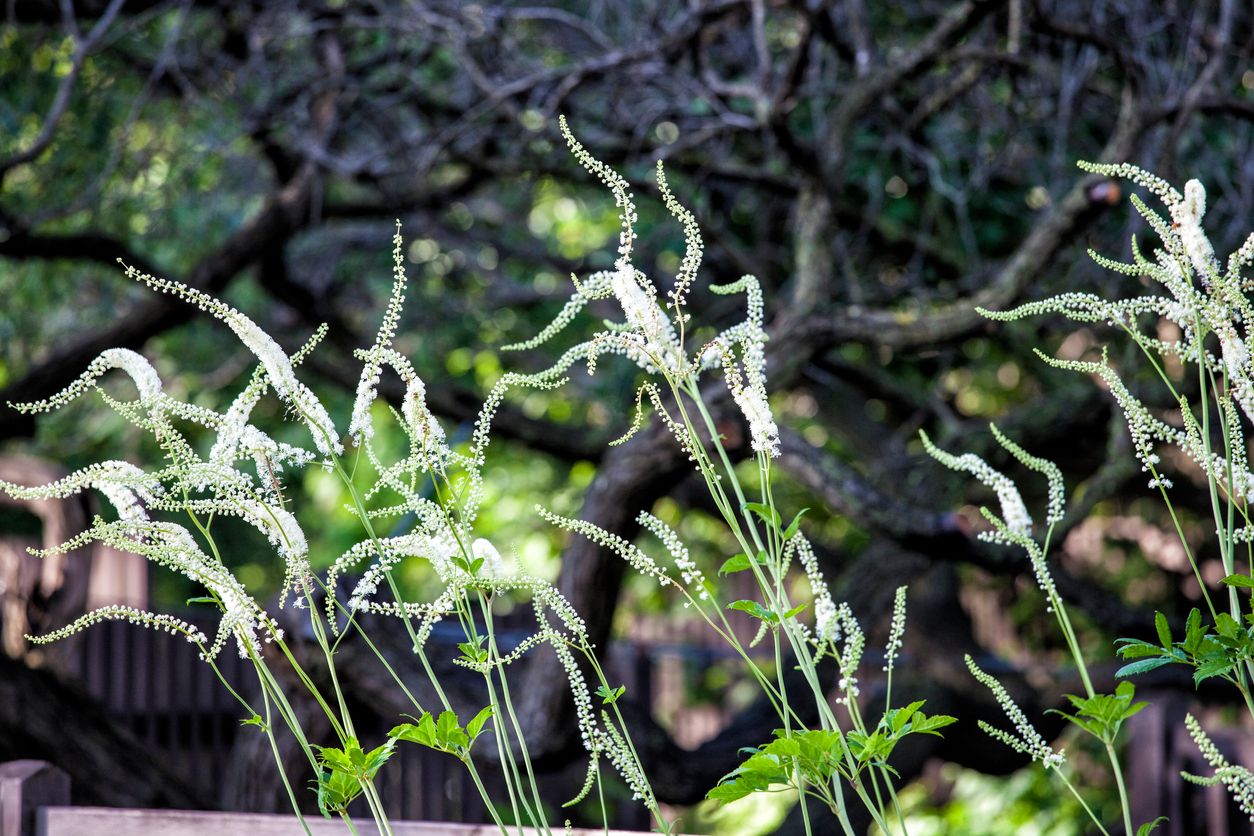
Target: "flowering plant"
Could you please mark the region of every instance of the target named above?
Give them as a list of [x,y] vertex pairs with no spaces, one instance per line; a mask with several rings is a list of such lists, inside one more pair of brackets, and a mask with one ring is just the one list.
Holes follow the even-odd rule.
[[[1206,210],[1206,191],[1198,180],[1187,181],[1182,192],[1155,175],[1133,165],[1080,163],[1082,170],[1107,177],[1128,179],[1159,199],[1169,214],[1164,218],[1134,193],[1130,202],[1158,236],[1161,245],[1147,256],[1133,237],[1130,264],[1089,251],[1095,262],[1120,274],[1148,280],[1166,293],[1111,299],[1078,291],[984,315],[1001,322],[1053,313],[1081,323],[1104,323],[1123,332],[1139,349],[1175,406],[1174,414],[1158,414],[1133,393],[1103,351],[1101,361],[1057,358],[1036,352],[1051,367],[1092,375],[1103,384],[1122,412],[1138,460],[1149,477],[1148,487],[1162,498],[1199,587],[1209,622],[1197,607],[1188,614],[1182,642],[1176,640],[1166,615],[1155,613],[1156,642],[1118,638],[1118,653],[1128,662],[1116,674],[1125,678],[1170,665],[1191,667],[1195,684],[1216,677],[1234,686],[1254,719],[1254,609],[1239,591],[1254,588],[1254,540],[1249,501],[1254,481],[1247,457],[1244,422],[1254,421],[1254,310],[1247,295],[1252,281],[1241,274],[1254,260],[1254,233],[1221,265],[1201,224]],[[994,528],[985,538],[1025,549],[1051,612],[1055,615],[1087,692],[1085,697],[1069,697],[1077,713],[1066,719],[1103,743],[1119,790],[1126,832],[1132,832],[1132,819],[1114,741],[1122,722],[1145,705],[1133,702],[1133,684],[1124,680],[1113,695],[1096,694],[1067,612],[1049,573],[1046,557],[1053,529],[1063,514],[1061,476],[1055,466],[1028,454],[993,428],[998,439],[1020,463],[1049,477],[1049,507],[1043,546],[1032,539],[1032,523],[1012,482],[970,453],[957,458],[936,449],[924,435],[927,450],[946,466],[970,472],[998,493],[1003,517],[983,509]],[[1172,481],[1163,471],[1159,449],[1176,450],[1187,474],[1204,485],[1215,530],[1227,601],[1215,601],[1171,495]],[[1226,786],[1243,811],[1254,819],[1254,772],[1227,761],[1191,714],[1185,726],[1215,773],[1211,777],[1182,776],[1198,784]],[[989,728],[995,736],[1061,774],[1062,754],[1047,747],[1000,685],[968,661],[974,675],[991,688],[1019,730],[1017,736]],[[1173,325],[1176,339],[1162,339],[1161,324]],[[1137,834],[1153,831],[1158,821],[1142,824]]]

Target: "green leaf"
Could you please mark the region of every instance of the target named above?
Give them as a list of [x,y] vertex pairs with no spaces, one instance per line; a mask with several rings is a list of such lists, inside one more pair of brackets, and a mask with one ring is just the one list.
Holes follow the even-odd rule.
[[1147,822],[1139,826],[1136,832],[1136,836],[1149,836],[1159,825],[1170,820],[1165,816],[1161,816],[1150,822]]
[[473,642],[462,642],[457,645],[465,658],[475,663],[480,663],[485,662],[489,657],[489,652],[481,647],[486,640],[486,636],[480,636]]
[[1165,649],[1169,649],[1173,646],[1173,642],[1170,630],[1166,616],[1161,612],[1155,611],[1155,625],[1157,633],[1161,646]]
[[625,693],[625,686],[620,686],[614,689],[610,689],[607,685],[601,685],[596,689],[595,694],[603,699],[603,704],[614,704],[622,694]]
[[925,700],[918,700],[902,708],[891,711],[886,718],[891,729],[895,733],[900,733],[903,728],[907,725],[918,710],[925,704]]
[[1207,679],[1226,674],[1234,669],[1234,664],[1224,654],[1211,657],[1207,657],[1198,664],[1194,672],[1195,687]]
[[756,790],[753,786],[746,782],[735,781],[717,785],[707,793],[706,798],[726,803],[738,800],[751,794]]
[[1157,656],[1164,655],[1164,651],[1170,651],[1172,646],[1162,647],[1137,639],[1125,638],[1118,638],[1115,643],[1121,645],[1117,651],[1122,658],[1127,659],[1138,658],[1148,656]]
[[760,503],[756,503],[750,502],[743,505],[743,509],[748,511],[759,517],[764,522],[778,529],[781,524],[781,518],[779,514],[773,507]]
[[207,596],[202,596],[200,597],[194,597],[186,600],[185,605],[200,604],[216,604],[217,602],[214,598]]
[[401,740],[415,743],[433,748],[438,748],[436,738],[435,724],[434,719],[430,712],[424,712],[416,724],[412,723],[407,723],[396,726],[389,732],[387,736]]
[[1136,661],[1124,666],[1117,670],[1115,676],[1118,678],[1135,675],[1151,671],[1175,661],[1169,657],[1160,656],[1158,657],[1143,659]]
[[807,608],[808,604],[802,603],[788,610],[784,615],[784,619],[793,618]]
[[750,614],[752,616],[769,623],[777,623],[779,619],[776,613],[771,610],[764,607],[759,602],[748,600],[738,600],[727,605],[728,609],[740,611]]
[[382,745],[365,754],[364,765],[366,772],[372,778],[390,757],[393,753],[396,740],[390,739]]
[[1254,588],[1254,578],[1248,576],[1237,574],[1233,574],[1223,578],[1220,582],[1231,587],[1248,588]]
[[442,740],[447,739],[450,734],[460,728],[457,714],[451,710],[445,710],[440,714],[436,724],[436,730],[437,740]]
[[751,565],[749,557],[742,553],[734,556],[725,561],[719,569],[717,574],[722,575],[731,574],[749,569]]
[[465,731],[471,743],[482,733],[484,726],[487,721],[494,713],[494,707],[489,705],[478,712],[466,725]]
[[1206,631],[1201,622],[1201,614],[1199,608],[1192,608],[1186,620],[1186,635],[1183,643],[1185,651],[1192,654],[1197,652]]
[[786,541],[796,535],[799,530],[800,522],[803,516],[808,512],[809,508],[803,508],[796,514],[783,534],[782,539]]
[[1236,638],[1241,629],[1239,624],[1229,613],[1220,611],[1216,616],[1215,621],[1216,631],[1222,636],[1226,638]]
[[936,715],[928,717],[917,711],[910,725],[910,733],[924,733],[939,736],[938,730],[958,722],[956,717],[948,715]]

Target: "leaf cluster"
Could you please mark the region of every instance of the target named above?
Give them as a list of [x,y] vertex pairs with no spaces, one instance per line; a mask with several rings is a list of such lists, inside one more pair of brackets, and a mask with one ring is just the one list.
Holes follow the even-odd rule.
[[389,739],[386,743],[366,753],[355,738],[349,738],[342,748],[314,746],[318,751],[319,769],[316,782],[316,787],[319,811],[329,819],[333,813],[345,816],[349,804],[363,793],[364,788],[393,754],[396,740]]
[[424,712],[415,723],[400,724],[389,731],[388,735],[391,740],[412,742],[453,756],[462,761],[468,761],[473,743],[485,730],[485,725],[494,712],[493,706],[487,706],[478,712],[464,727],[460,724],[458,716],[453,710],[445,710],[437,717],[430,712]]
[[1155,621],[1158,644],[1138,639],[1122,638],[1117,640],[1119,654],[1126,660],[1133,660],[1118,670],[1116,676],[1122,677],[1145,673],[1170,664],[1182,664],[1193,668],[1195,685],[1217,676],[1236,684],[1240,667],[1254,658],[1254,614],[1246,614],[1242,623],[1226,612],[1217,612],[1213,627],[1203,623],[1200,610],[1193,608],[1186,619],[1184,638],[1175,642],[1164,613],[1156,612]]
[[896,745],[909,734],[927,734],[940,736],[939,730],[956,722],[956,718],[946,715],[929,716],[920,710],[925,701],[919,700],[904,707],[888,710],[872,733],[851,731],[843,735],[839,731],[821,729],[798,731],[776,730],[774,740],[764,746],[741,749],[747,758],[707,793],[707,797],[724,803],[737,800],[757,792],[779,791],[775,788],[805,792],[822,800],[834,809],[836,803],[831,793],[841,791],[832,784],[839,778],[853,783],[864,770],[874,767],[896,773],[887,762]]

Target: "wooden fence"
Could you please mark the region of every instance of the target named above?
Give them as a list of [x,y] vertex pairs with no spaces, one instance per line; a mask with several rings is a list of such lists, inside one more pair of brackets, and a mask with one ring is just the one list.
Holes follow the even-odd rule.
[[[60,664],[125,727],[162,756],[169,767],[195,787],[217,786],[229,769],[241,718],[241,707],[181,637],[137,628],[124,622],[104,622],[79,635],[59,658]],[[645,618],[636,626],[637,640],[611,642],[605,662],[608,675],[646,703],[668,724],[680,745],[695,746],[719,733],[729,718],[721,693],[704,687],[704,699],[692,700],[693,686],[715,666],[739,660],[700,622]],[[448,758],[420,747],[402,747],[382,775],[380,794],[390,814],[399,818],[472,822],[489,818],[467,774]],[[255,677],[251,663],[225,651],[218,659],[219,668],[231,683],[250,683]],[[645,812],[625,805],[619,825],[633,827],[647,825]],[[525,626],[504,620],[501,633],[504,646],[511,645],[511,632],[524,633]]]
[[[303,826],[291,814],[273,814],[88,807],[70,807],[70,781],[64,772],[45,762],[28,760],[0,763],[0,836],[222,836],[226,834],[248,834],[254,836],[350,836],[349,826],[337,820],[308,819]],[[395,836],[494,836],[500,832],[493,826],[424,821],[392,820],[389,827]],[[579,830],[570,831],[577,835],[634,836],[629,831]],[[525,836],[538,836],[533,828],[523,828]]]

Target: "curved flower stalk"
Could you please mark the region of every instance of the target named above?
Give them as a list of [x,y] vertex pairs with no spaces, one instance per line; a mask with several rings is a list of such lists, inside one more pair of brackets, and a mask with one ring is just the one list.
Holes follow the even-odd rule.
[[1059,770],[1065,761],[1064,750],[1054,750],[1032,724],[1001,683],[978,666],[970,655],[965,655],[964,660],[973,677],[989,689],[1007,717],[1015,727],[1015,733],[1007,732],[984,721],[979,722],[980,728],[993,737],[1019,753],[1028,755],[1034,761],[1040,761],[1045,768]]
[[[984,541],[1021,548],[1029,558],[1038,586],[1045,597],[1046,612],[1053,614],[1085,689],[1084,696],[1067,695],[1077,715],[1062,714],[1079,730],[1098,739],[1104,747],[1120,796],[1125,834],[1132,832],[1132,816],[1116,744],[1123,721],[1140,711],[1147,703],[1133,703],[1134,689],[1130,682],[1121,683],[1113,695],[1101,694],[1095,690],[1081,646],[1063,600],[1052,578],[1047,559],[1056,524],[1064,519],[1066,504],[1065,484],[1059,467],[1049,460],[1032,455],[991,423],[989,428],[997,442],[1022,466],[1046,478],[1047,486],[1046,529],[1037,542],[1022,497],[1014,481],[971,452],[956,456],[939,448],[920,430],[920,438],[928,454],[952,470],[969,473],[997,495],[1003,513],[1000,517],[985,506],[979,510],[993,528],[978,535]],[[973,676],[989,689],[1017,730],[1013,734],[980,721],[982,730],[1018,752],[1028,755],[1060,778],[1104,834],[1108,831],[1061,769],[1065,761],[1061,750],[1055,751],[1036,730],[1005,688],[967,656],[966,663]],[[1018,520],[1014,527],[1006,520]]]
[[690,357],[685,345],[689,317],[683,306],[696,281],[703,249],[699,230],[691,212],[681,205],[670,190],[660,161],[656,170],[667,209],[680,221],[684,229],[685,253],[673,288],[663,307],[654,284],[632,264],[637,213],[627,180],[591,155],[574,136],[564,118],[559,119],[561,131],[576,159],[608,187],[620,211],[620,243],[614,270],[595,273],[582,283],[575,279],[575,292],[556,318],[532,338],[505,346],[505,350],[535,349],[564,332],[590,300],[613,297],[625,317],[623,323],[605,323],[605,329],[567,351],[546,373],[550,376],[564,372],[577,359],[585,361],[591,374],[597,358],[607,354],[623,354],[647,373],[672,383],[695,384],[702,371],[722,366],[726,372],[727,386],[749,425],[754,450],[776,457],[779,453],[778,433],[767,400],[763,345],[767,338],[762,326],[762,295],[757,280],[750,275],[728,285],[710,287],[714,293],[745,292],[749,309],[747,320],[724,331]]
[[[1150,369],[1180,409],[1166,421],[1146,408],[1103,354],[1101,362],[1043,357],[1051,366],[1094,376],[1103,383],[1122,411],[1138,458],[1149,477],[1149,488],[1162,497],[1204,597],[1210,625],[1196,609],[1188,618],[1185,641],[1175,641],[1163,616],[1155,619],[1159,643],[1120,638],[1120,654],[1130,662],[1120,672],[1128,676],[1172,663],[1192,667],[1197,682],[1217,676],[1234,685],[1254,718],[1254,627],[1250,626],[1250,603],[1239,592],[1254,586],[1248,570],[1254,563],[1254,540],[1250,535],[1250,499],[1254,484],[1246,449],[1248,426],[1254,419],[1254,306],[1247,295],[1252,285],[1245,273],[1254,261],[1254,233],[1224,261],[1219,260],[1204,228],[1207,192],[1198,180],[1189,180],[1182,190],[1133,165],[1079,164],[1085,171],[1132,180],[1155,197],[1166,211],[1165,217],[1134,193],[1130,202],[1158,237],[1157,246],[1148,253],[1133,238],[1129,263],[1090,253],[1106,269],[1152,282],[1160,291],[1154,295],[1108,300],[1086,294],[1068,293],[1001,312],[983,311],[988,317],[1005,322],[1050,313],[1085,322],[1103,322],[1128,336],[1141,350]],[[1217,605],[1171,499],[1172,480],[1162,471],[1161,449],[1174,448],[1196,467],[1207,487],[1227,594],[1227,606]],[[1241,799],[1242,780],[1232,768],[1223,767],[1229,789]],[[1162,323],[1172,323],[1180,337],[1167,341],[1156,336]]]
[[130,265],[124,265],[126,276],[155,290],[173,295],[196,306],[226,324],[257,359],[265,370],[269,383],[284,401],[291,405],[300,420],[309,428],[315,445],[324,456],[344,452],[338,432],[326,408],[312,391],[296,377],[291,359],[271,336],[241,312],[203,292],[183,284],[143,273]]
[[1185,720],[1186,728],[1208,764],[1215,769],[1213,775],[1204,777],[1182,772],[1181,777],[1190,782],[1202,786],[1211,786],[1222,784],[1229,792],[1237,803],[1242,812],[1254,822],[1254,773],[1239,765],[1230,764],[1210,739],[1192,714],[1187,714]]

